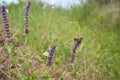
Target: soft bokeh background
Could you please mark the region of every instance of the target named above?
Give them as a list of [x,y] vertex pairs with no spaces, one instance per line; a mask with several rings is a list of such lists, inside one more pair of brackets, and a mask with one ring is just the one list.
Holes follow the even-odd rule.
[[[81,4],[81,0],[80,2],[80,0],[34,0],[39,2],[40,1],[41,1],[45,3],[47,3],[52,5],[59,6],[63,8],[68,8],[72,5],[77,5]],[[18,4],[19,2],[19,0],[0,0],[0,4],[2,4],[2,2],[3,2],[7,4],[12,4],[10,3]],[[86,0],[83,0],[82,2],[86,2]],[[25,0],[20,0],[23,1],[27,1]]]

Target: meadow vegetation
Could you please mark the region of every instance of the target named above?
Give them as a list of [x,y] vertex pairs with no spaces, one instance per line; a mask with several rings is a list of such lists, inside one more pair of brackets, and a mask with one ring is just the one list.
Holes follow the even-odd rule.
[[[10,30],[12,38],[12,44],[7,44],[4,39],[4,26],[2,20],[2,16],[0,16],[0,55],[1,53],[0,60],[0,80],[119,80],[120,78],[120,21],[120,7],[119,3],[102,5],[101,6],[96,3],[91,4],[87,3],[81,6],[72,6],[71,9],[54,8],[46,7],[44,10],[40,4],[33,1],[31,5],[29,19],[29,32],[28,36],[24,34],[25,22],[24,23],[25,15],[25,7],[27,3],[28,2],[21,2],[21,3],[17,5],[13,4],[5,7],[8,9],[8,15],[10,26]],[[65,65],[69,62],[70,58],[71,58],[72,48],[74,44],[74,38],[79,38],[82,37],[83,39],[81,44],[77,51],[74,64],[68,69]],[[54,60],[55,58],[54,63],[51,67],[47,66],[46,65],[48,60],[48,56],[44,54],[50,51],[48,50],[54,45],[56,45],[56,50]]]

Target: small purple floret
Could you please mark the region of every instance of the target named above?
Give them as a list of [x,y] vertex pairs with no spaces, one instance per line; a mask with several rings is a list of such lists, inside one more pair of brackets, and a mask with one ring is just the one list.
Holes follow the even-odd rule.
[[25,29],[26,36],[27,34],[28,36],[29,31],[27,26]]

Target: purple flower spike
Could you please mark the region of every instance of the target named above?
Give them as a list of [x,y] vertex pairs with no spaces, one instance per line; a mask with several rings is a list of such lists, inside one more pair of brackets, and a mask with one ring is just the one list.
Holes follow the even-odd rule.
[[5,6],[2,6],[2,15],[4,27],[4,30],[6,34],[6,41],[11,42],[11,38],[10,33],[8,20],[7,13]]
[[82,39],[84,38],[81,38],[77,39],[79,38],[74,38],[75,42],[76,42],[74,46],[73,46],[71,59],[70,64],[70,65],[74,63],[76,53],[77,49],[80,45],[82,43]]
[[52,46],[52,47],[49,53],[48,60],[48,64],[46,65],[51,66],[54,62],[54,54],[52,53],[55,53],[56,49],[56,45]]
[[29,15],[30,10],[31,2],[29,2],[26,7],[25,14],[25,33],[27,36],[29,32],[28,27]]

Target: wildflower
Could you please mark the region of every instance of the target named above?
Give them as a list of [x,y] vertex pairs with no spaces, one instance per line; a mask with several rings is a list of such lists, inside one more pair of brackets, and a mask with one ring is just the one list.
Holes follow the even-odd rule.
[[70,65],[74,63],[76,53],[77,49],[80,45],[82,41],[83,38],[77,39],[79,38],[76,38],[74,39],[76,43],[75,44],[73,47],[72,52],[71,60],[70,61]]
[[6,41],[11,42],[11,38],[10,33],[8,20],[7,14],[7,10],[4,5],[3,7],[2,5],[2,14],[4,27],[4,30],[6,34]]
[[29,15],[30,10],[31,2],[29,2],[26,7],[25,14],[25,33],[27,36],[29,32],[28,27]]
[[56,46],[55,45],[53,46],[52,47],[50,50],[48,58],[48,62],[47,65],[50,66],[54,63],[54,54],[53,54],[56,50]]

